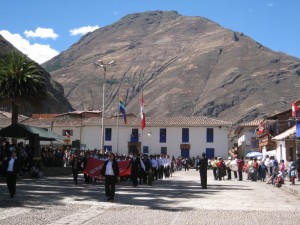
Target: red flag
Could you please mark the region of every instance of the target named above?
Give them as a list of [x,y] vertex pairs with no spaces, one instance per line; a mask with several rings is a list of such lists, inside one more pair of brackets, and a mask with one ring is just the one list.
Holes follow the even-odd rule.
[[143,91],[142,93],[140,105],[141,110],[140,115],[141,113],[141,126],[142,130],[145,128],[146,124],[145,118],[144,107],[144,102]]
[[294,101],[292,104],[292,117],[296,119],[297,117],[297,113],[299,109],[298,108],[298,107]]
[[257,134],[260,135],[264,133],[264,123],[263,122],[265,121],[260,122],[260,123]]

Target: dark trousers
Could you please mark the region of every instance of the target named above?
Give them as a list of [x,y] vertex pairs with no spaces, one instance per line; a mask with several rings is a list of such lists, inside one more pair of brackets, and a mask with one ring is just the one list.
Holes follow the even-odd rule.
[[158,172],[156,168],[154,167],[152,167],[152,169],[155,181],[156,180],[158,180]]
[[159,179],[163,179],[164,166],[160,166],[159,169]]
[[10,195],[10,197],[14,197],[16,190],[16,184],[17,178],[17,174],[12,172],[7,172],[7,185]]
[[298,177],[298,181],[300,181],[300,170],[297,170]]
[[114,200],[115,190],[116,178],[115,176],[105,175],[105,194],[109,201],[110,200]]
[[234,171],[234,176],[236,180],[238,176],[237,175],[237,171]]
[[138,174],[136,173],[131,172],[131,179],[133,186],[137,186],[138,184]]
[[207,170],[202,171],[200,168],[200,178],[202,189],[207,189]]
[[242,170],[238,170],[239,181],[242,181],[243,179],[243,171]]
[[213,174],[216,181],[217,179],[217,167],[213,167]]
[[74,183],[77,184],[77,180],[79,171],[75,169],[72,170],[73,175]]
[[230,180],[231,180],[231,169],[229,168],[227,168],[227,179]]

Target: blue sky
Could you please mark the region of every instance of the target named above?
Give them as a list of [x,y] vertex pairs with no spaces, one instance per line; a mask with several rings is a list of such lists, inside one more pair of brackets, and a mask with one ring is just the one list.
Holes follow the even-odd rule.
[[300,58],[300,0],[167,0],[111,0],[107,1],[97,0],[0,0],[1,9],[0,18],[0,34],[35,61],[42,63],[48,60],[66,49],[79,40],[82,35],[89,31],[109,25],[117,21],[128,14],[143,12],[151,10],[175,10],[180,14],[187,16],[198,16],[205,17],[215,22],[224,27],[238,32],[242,32],[267,47]]

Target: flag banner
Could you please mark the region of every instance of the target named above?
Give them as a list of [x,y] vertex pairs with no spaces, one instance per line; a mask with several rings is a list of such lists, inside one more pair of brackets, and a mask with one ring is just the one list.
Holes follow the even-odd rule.
[[300,138],[300,120],[298,123],[297,121],[296,128],[296,138]]
[[[97,178],[101,180],[102,179],[102,175],[101,177],[100,172],[104,164],[105,160],[96,159],[91,157],[87,159],[89,160],[88,161],[87,164],[83,172],[84,173],[92,177],[93,177]],[[131,175],[131,170],[129,167],[127,170],[128,163],[129,165],[130,160],[125,160],[123,161],[118,161],[119,169],[119,173],[120,177],[123,176]]]
[[119,102],[119,110],[123,115],[125,125],[126,123],[127,125],[127,121],[125,108],[122,97],[120,97]]
[[298,107],[295,102],[292,102],[292,117],[296,119],[297,117],[297,113],[299,109],[298,108]]
[[264,125],[264,121],[262,121],[262,123],[261,121],[258,129],[257,134],[258,135],[259,135],[263,134],[265,129]]
[[145,128],[146,124],[146,122],[144,110],[144,98],[143,93],[142,93],[140,105],[141,113],[140,111],[141,117],[141,126],[142,130]]

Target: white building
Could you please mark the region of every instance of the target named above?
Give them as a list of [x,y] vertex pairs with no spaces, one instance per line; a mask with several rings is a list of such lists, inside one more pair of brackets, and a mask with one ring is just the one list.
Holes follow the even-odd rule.
[[255,132],[254,133],[255,130],[259,125],[262,120],[254,120],[252,121],[240,124],[236,129],[234,133],[237,135],[238,143],[238,155],[243,156],[250,152],[255,152],[259,151],[259,144],[257,136]]
[[[111,151],[120,154],[126,154],[134,152],[153,154],[166,154],[173,156],[193,157],[206,152],[208,157],[219,156],[224,157],[228,157],[228,134],[231,123],[215,119],[203,117],[160,117],[146,118],[146,127],[142,130],[140,124],[140,118],[129,116],[127,118],[127,125],[124,124],[123,118],[112,117],[104,119],[104,141],[104,151]],[[44,119],[34,119],[30,118],[21,123],[33,126],[46,128],[56,133],[65,137],[64,142],[41,142],[41,145],[52,145],[55,147],[61,147],[64,145],[75,145],[83,147],[90,150],[97,149],[101,149],[102,118],[98,116],[89,118],[75,117],[72,114],[70,117],[65,114],[57,117]]]

